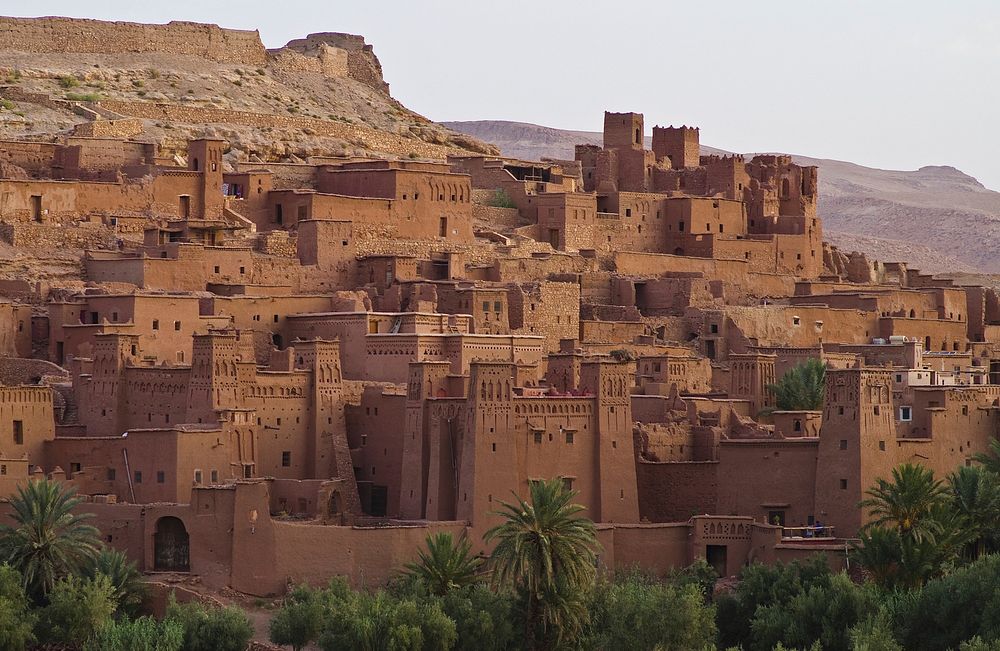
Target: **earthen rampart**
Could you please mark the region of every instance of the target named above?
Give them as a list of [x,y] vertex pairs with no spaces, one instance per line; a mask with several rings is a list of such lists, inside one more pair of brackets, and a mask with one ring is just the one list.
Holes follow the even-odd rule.
[[264,64],[268,60],[258,32],[226,29],[210,24],[175,21],[160,25],[155,25],[57,17],[31,18],[0,17],[0,40],[5,49],[34,53],[64,53],[68,52],[109,54],[128,53],[160,53],[198,56],[217,62],[249,65]]

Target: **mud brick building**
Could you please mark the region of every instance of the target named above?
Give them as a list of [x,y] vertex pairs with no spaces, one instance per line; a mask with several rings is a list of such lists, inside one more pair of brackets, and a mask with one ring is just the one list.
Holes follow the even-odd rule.
[[[822,548],[836,562],[865,519],[857,504],[867,486],[902,462],[920,462],[941,475],[973,460],[997,435],[1000,394],[1000,297],[992,288],[965,286],[826,245],[817,208],[818,172],[783,155],[704,156],[697,127],[654,127],[648,151],[641,113],[606,113],[603,146],[578,146],[575,161],[525,161],[485,155],[429,160],[322,155],[299,161],[232,160],[223,141],[201,137],[170,151],[141,139],[70,135],[57,142],[0,141],[0,234],[16,247],[38,238],[59,247],[74,229],[90,229],[79,278],[71,282],[0,282],[0,496],[44,475],[77,487],[110,543],[135,557],[142,569],[190,572],[211,586],[264,595],[282,591],[289,581],[382,580],[414,556],[428,532],[484,532],[500,502],[527,493],[532,481],[561,477],[598,525],[604,565],[664,572],[702,557],[729,575],[751,560],[789,560]],[[350,78],[385,93],[377,63],[361,40],[317,34],[269,55],[253,33],[225,32],[195,54],[220,60],[276,57],[285,65]],[[828,367],[823,407],[815,411],[778,411],[769,385],[809,358]],[[186,23],[149,30],[150,48],[200,32]],[[1,19],[0,32],[25,37],[17,21]],[[51,28],[76,34],[73,21]]]

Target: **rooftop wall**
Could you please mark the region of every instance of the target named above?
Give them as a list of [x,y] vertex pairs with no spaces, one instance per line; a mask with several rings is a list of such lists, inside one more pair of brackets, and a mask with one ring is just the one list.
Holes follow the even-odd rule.
[[36,53],[59,53],[70,52],[112,54],[125,53],[162,53],[198,56],[222,63],[263,64],[267,61],[266,53],[257,31],[226,30],[215,25],[175,21],[162,25],[114,22],[56,17],[32,18],[0,17],[0,40],[5,49]]

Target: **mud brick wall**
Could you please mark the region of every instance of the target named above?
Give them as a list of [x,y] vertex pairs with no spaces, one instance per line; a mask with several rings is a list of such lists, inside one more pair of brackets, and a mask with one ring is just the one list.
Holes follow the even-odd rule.
[[69,52],[110,54],[156,52],[197,56],[223,63],[262,64],[267,62],[266,52],[257,32],[224,29],[214,25],[175,21],[162,25],[153,25],[55,17],[37,18],[18,18],[0,17],[0,41],[6,49],[34,53],[62,53]]

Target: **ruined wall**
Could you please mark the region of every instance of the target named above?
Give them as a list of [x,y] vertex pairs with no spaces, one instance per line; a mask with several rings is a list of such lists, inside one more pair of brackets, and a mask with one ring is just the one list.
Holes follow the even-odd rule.
[[290,41],[285,47],[286,49],[323,58],[339,59],[331,50],[339,50],[346,53],[346,64],[347,76],[388,95],[390,86],[384,81],[381,65],[370,44],[366,44],[363,36],[341,33],[327,33],[310,34],[306,38]]
[[219,62],[249,65],[266,63],[266,52],[257,32],[224,29],[215,25],[176,21],[158,25],[53,17],[37,18],[22,18],[0,17],[0,43],[4,43],[5,49],[36,53],[62,53],[69,52],[110,54],[127,53],[157,53],[191,55]]
[[138,119],[127,118],[119,120],[97,120],[77,125],[73,131],[74,136],[106,138],[129,139],[137,136],[143,132],[143,122]]
[[319,119],[189,106],[185,106],[139,101],[104,100],[99,103],[104,108],[127,116],[152,120],[201,125],[207,123],[235,124],[258,128],[293,129],[310,129],[317,135],[343,139],[377,151],[401,152],[414,153],[421,157],[432,158],[443,158],[450,150],[446,147],[364,127]]

